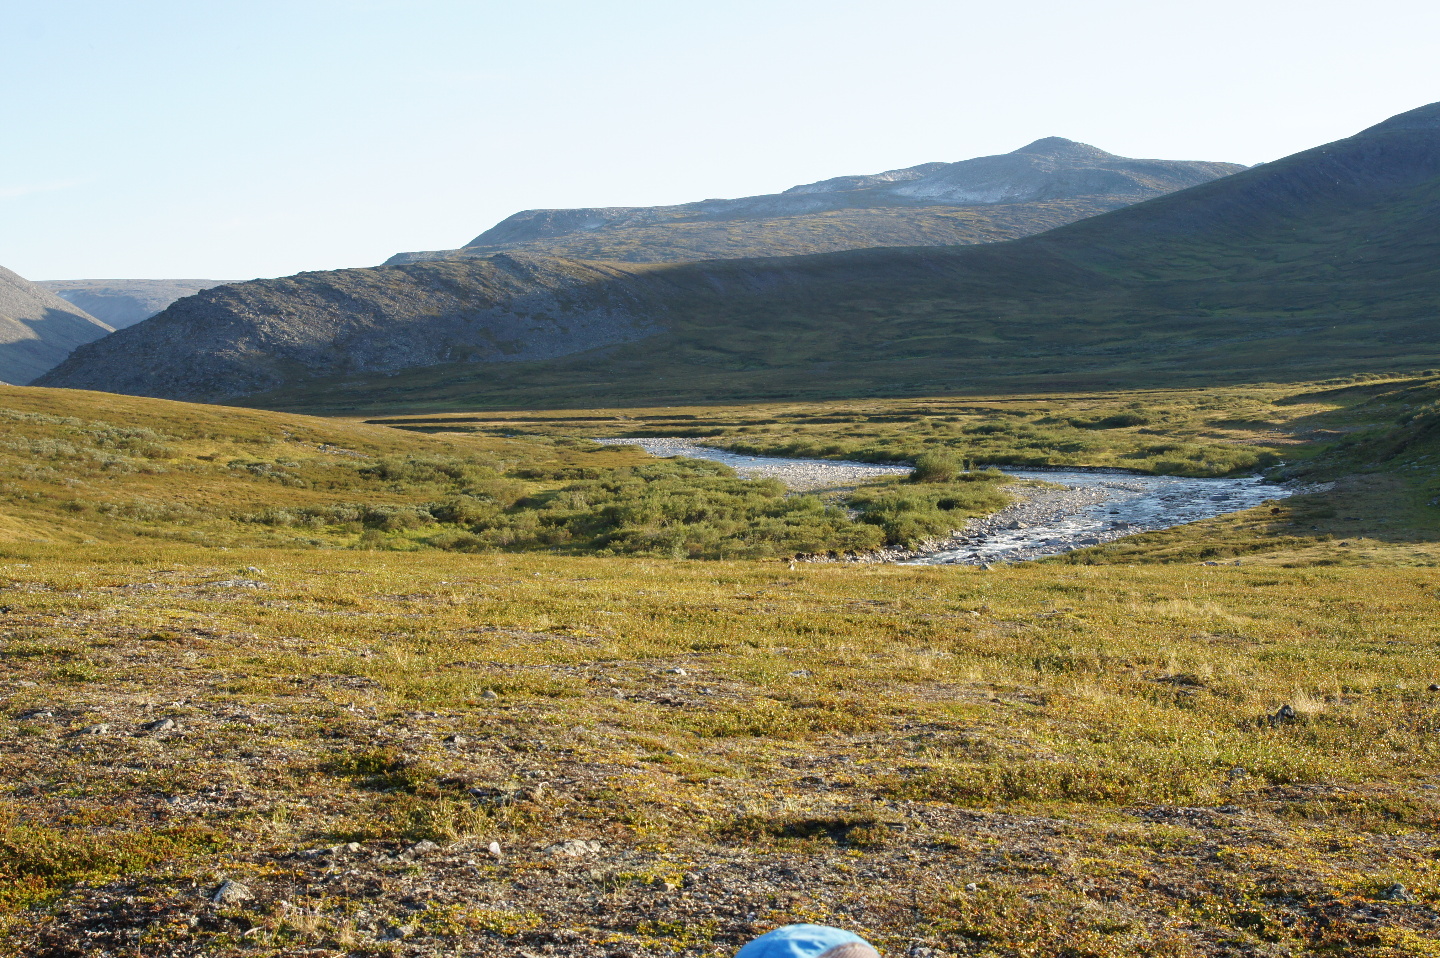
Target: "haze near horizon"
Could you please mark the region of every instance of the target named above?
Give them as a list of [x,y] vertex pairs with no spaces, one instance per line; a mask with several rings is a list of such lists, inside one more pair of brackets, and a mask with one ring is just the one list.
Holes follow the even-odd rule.
[[195,6],[166,1],[114,6],[84,0],[13,12],[9,29],[21,41],[0,68],[12,96],[13,145],[0,159],[0,263],[30,279],[212,276],[241,278],[376,264],[401,250],[454,247],[520,209],[663,204],[767,193],[829,177],[1008,152],[1043,136],[1068,136],[1120,155],[1255,164],[1344,136],[1433,99],[1427,42],[1440,13],[1383,1],[1361,20],[1337,3],[1314,4],[1301,15],[1277,3],[1251,4],[1240,18],[1130,2],[1073,5],[1046,1],[1009,11],[923,0],[886,9],[850,2],[736,2],[722,9],[650,2],[516,6],[448,0],[319,0]]

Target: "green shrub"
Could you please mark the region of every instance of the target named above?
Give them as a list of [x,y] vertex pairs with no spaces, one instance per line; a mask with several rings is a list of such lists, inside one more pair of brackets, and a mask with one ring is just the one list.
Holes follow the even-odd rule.
[[938,449],[922,453],[915,461],[914,470],[909,477],[910,482],[919,483],[953,482],[961,473],[967,471],[965,464],[949,450]]
[[886,544],[909,547],[947,534],[963,526],[967,518],[994,512],[1005,506],[1009,500],[1001,490],[1005,477],[997,469],[960,473],[956,482],[928,482],[922,485],[908,483],[888,483],[860,489],[849,499],[849,505],[858,511],[861,522],[877,526],[882,530]]

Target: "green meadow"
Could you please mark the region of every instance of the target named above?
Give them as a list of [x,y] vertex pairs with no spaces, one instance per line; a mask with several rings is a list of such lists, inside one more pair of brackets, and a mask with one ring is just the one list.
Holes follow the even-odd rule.
[[[1440,955],[1440,480],[1440,382],[1426,374],[1189,390],[401,416],[362,422],[45,389],[0,389],[0,953],[91,955],[730,955],[746,938],[784,921],[817,920],[857,929],[889,955],[978,956]],[[1003,505],[1009,493],[994,464],[1113,466],[1202,477],[1268,470],[1312,489],[1274,505],[1038,562],[989,569],[790,561],[918,540]],[[590,438],[685,435],[746,452],[925,464],[925,478],[796,496],[707,462],[659,460]]]

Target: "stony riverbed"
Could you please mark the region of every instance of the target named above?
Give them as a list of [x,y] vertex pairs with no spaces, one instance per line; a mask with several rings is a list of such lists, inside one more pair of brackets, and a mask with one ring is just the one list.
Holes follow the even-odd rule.
[[746,478],[778,478],[794,491],[815,491],[855,485],[887,477],[909,475],[911,467],[846,461],[756,457],[696,444],[692,440],[671,438],[615,439],[596,439],[600,444],[640,446],[653,456],[662,457],[683,456],[720,462],[730,466]]
[[[1246,509],[1296,493],[1298,488],[1264,482],[1258,477],[1202,479],[1134,474],[1116,470],[1003,470],[1018,481],[1009,488],[1016,501],[996,514],[971,520],[963,530],[914,550],[887,549],[841,561],[979,565],[1041,558],[1143,532],[1166,528]],[[603,439],[602,444],[637,444],[656,457],[686,456],[724,462],[743,476],[777,478],[796,491],[833,489],[911,472],[909,467],[840,461],[755,457],[699,445],[687,439],[648,438],[644,439]]]

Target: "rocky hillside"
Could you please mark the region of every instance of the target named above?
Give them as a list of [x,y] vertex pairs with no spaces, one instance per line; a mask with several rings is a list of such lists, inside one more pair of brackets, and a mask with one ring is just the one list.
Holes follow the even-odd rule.
[[182,299],[148,322],[119,331],[116,343],[75,357],[70,365],[47,378],[42,385],[74,385],[83,380],[107,391],[159,397],[230,398],[275,388],[300,378],[379,372],[457,362],[474,363],[546,359],[641,338],[660,330],[649,317],[660,309],[663,288],[639,268],[627,270],[609,265],[503,256],[405,267],[303,273],[293,277],[225,285]]
[[0,268],[0,380],[10,383],[25,384],[55,366],[76,347],[112,332],[111,327],[39,286],[4,268]]
[[85,311],[115,329],[125,328],[156,314],[180,298],[220,285],[223,281],[195,279],[82,279],[68,280],[38,281],[36,284]]
[[458,250],[401,253],[385,265],[477,256],[516,250],[584,259],[659,262],[801,254],[886,246],[919,246],[985,243],[1028,235],[1243,170],[1231,163],[1130,159],[1063,138],[1048,137],[1007,154],[950,163],[930,163],[873,175],[845,176],[794,187],[777,194],[658,207],[531,210],[514,214]]
[[1352,371],[1440,366],[1435,290],[1440,288],[1440,103],[1326,146],[1033,237],[1005,243],[941,249],[862,250],[814,256],[635,266],[509,256],[326,273],[230,286],[183,300],[155,319],[82,349],[40,383],[182,398],[230,399],[284,386],[250,402],[316,409],[491,405],[562,406],[1035,389],[1310,379]]

